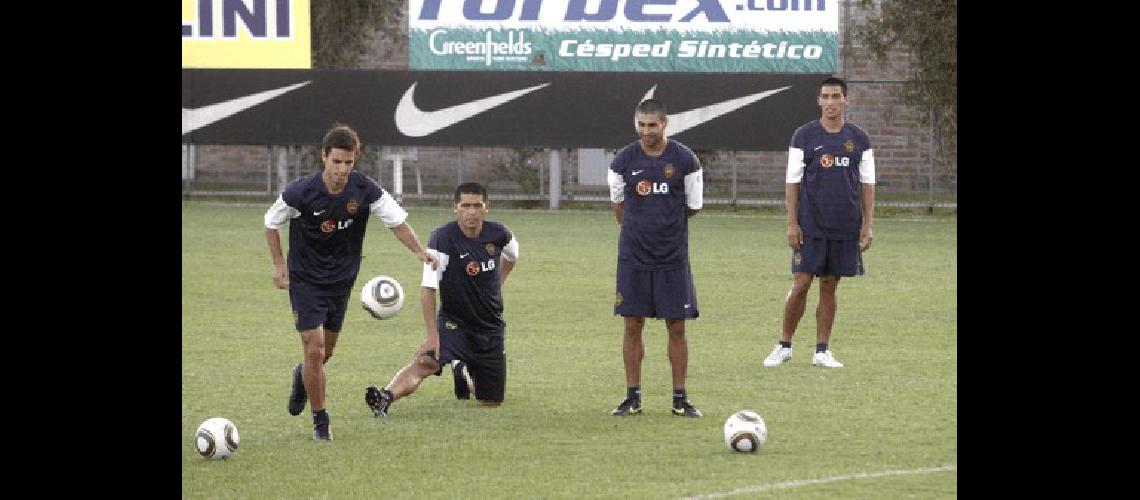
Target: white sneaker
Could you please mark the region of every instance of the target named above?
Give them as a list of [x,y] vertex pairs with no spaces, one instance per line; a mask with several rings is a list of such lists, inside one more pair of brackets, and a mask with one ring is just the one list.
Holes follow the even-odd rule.
[[768,356],[763,360],[763,365],[768,367],[777,366],[789,360],[792,355],[792,348],[790,347],[785,348],[778,343]]
[[844,364],[837,361],[833,356],[831,350],[827,350],[823,352],[816,352],[813,357],[812,361],[812,365],[817,366],[822,366],[830,368],[839,368],[844,367]]

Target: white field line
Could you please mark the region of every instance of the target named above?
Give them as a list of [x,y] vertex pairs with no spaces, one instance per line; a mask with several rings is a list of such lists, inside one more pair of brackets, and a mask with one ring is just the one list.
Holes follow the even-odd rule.
[[743,487],[727,492],[703,494],[690,497],[682,497],[688,499],[696,499],[719,498],[735,495],[768,491],[772,490],[794,488],[809,485],[823,484],[847,480],[916,474],[924,474],[956,470],[956,465],[946,465],[939,467],[922,468],[905,470],[896,470],[876,472],[862,472],[816,479],[804,480],[794,480]]

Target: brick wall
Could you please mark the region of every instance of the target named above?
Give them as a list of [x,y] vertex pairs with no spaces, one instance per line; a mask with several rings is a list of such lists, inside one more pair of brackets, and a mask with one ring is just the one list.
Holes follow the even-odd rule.
[[[878,62],[858,45],[849,46],[845,32],[846,26],[875,16],[878,12],[859,9],[855,2],[844,0],[840,18],[840,76],[849,82],[848,119],[864,128],[870,136],[875,150],[879,193],[926,193],[932,181],[935,193],[956,194],[956,154],[936,152],[932,168],[930,128],[919,123],[923,111],[902,104],[893,94],[907,77],[909,56],[904,52],[891,53],[886,61]],[[495,192],[517,191],[519,185],[496,174],[494,165],[508,161],[515,153],[509,148],[418,148],[417,160],[404,162],[404,192],[416,193],[415,166],[419,166],[426,193],[450,193],[459,180],[484,182]],[[782,198],[787,152],[709,151],[700,153],[704,162],[707,197],[728,196],[735,169],[738,195],[743,197]],[[266,147],[214,146],[196,146],[198,180],[228,176],[263,187],[268,152]],[[369,44],[369,52],[359,59],[358,67],[364,69],[407,70],[409,65],[407,43],[394,42],[378,32]],[[604,193],[604,188],[576,185],[577,150],[568,150],[562,157],[562,185],[565,193]],[[370,158],[362,159],[361,164],[387,188],[391,187],[391,162],[384,161],[379,171],[375,154]],[[312,161],[312,148],[291,148],[290,160],[294,171],[312,172],[311,166],[299,167],[296,162]],[[548,156],[545,152],[534,157],[531,162],[548,173]],[[406,3],[401,29],[407,33]],[[309,154],[301,160],[303,149]]]

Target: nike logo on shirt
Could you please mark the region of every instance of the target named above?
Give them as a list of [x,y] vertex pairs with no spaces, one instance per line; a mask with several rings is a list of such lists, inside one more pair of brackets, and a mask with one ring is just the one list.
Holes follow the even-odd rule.
[[638,175],[644,171],[645,170],[635,170],[633,171],[632,171],[631,175],[635,176]]
[[461,258],[465,258],[470,253],[463,253],[458,256]]
[[412,84],[399,101],[395,113],[395,122],[398,130],[403,134],[410,137],[423,137],[506,103],[521,96],[550,85],[547,83],[468,102],[434,111],[423,111],[414,104],[414,91],[418,82]]

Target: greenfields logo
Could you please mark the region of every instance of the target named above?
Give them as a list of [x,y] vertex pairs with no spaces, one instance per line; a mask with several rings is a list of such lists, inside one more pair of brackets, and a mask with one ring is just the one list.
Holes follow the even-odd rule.
[[[524,62],[529,61],[532,50],[532,44],[526,41],[526,31],[509,30],[504,34],[497,31],[486,31],[481,41],[467,39],[450,40],[446,37],[449,31],[441,29],[432,31],[428,38],[428,45],[432,54],[438,56],[463,55],[466,61],[482,62],[488,66],[494,61],[505,61]],[[471,33],[467,31],[464,35],[469,37]]]

